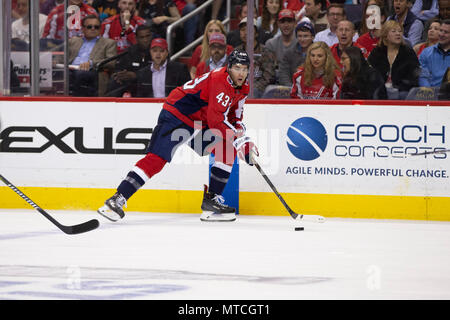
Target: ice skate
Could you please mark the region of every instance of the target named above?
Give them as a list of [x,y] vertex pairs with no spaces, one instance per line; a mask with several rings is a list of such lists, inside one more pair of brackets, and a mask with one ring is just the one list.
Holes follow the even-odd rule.
[[109,220],[114,222],[119,220],[123,218],[125,214],[122,208],[124,205],[126,208],[126,199],[119,193],[115,193],[112,197],[106,200],[104,206],[103,206],[97,210],[98,213]]
[[224,198],[220,195],[215,194],[207,191],[207,186],[205,186],[203,201],[201,207],[203,211],[200,217],[200,221],[235,221],[236,219],[235,208],[230,207],[224,204]]

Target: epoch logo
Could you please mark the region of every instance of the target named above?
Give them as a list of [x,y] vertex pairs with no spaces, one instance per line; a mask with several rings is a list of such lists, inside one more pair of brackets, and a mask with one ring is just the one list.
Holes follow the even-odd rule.
[[290,126],[287,132],[287,144],[290,151],[297,159],[308,161],[313,160],[317,158],[325,151],[328,140],[326,129],[318,120],[310,117],[303,117],[294,121]]

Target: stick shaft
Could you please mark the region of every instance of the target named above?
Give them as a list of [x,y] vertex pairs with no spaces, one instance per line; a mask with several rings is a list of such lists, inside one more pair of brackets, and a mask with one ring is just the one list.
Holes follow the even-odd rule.
[[261,174],[267,183],[271,188],[280,201],[292,217],[292,218],[296,219],[298,215],[298,214],[293,211],[288,205],[283,198],[279,193],[271,181],[260,166],[255,160],[254,157],[252,160],[254,164],[257,169]]
[[29,204],[46,218],[50,221],[62,231],[67,234],[76,234],[91,231],[99,226],[98,220],[94,219],[78,225],[70,226],[65,226],[60,223],[32,200],[21,191],[4,177],[4,176],[0,174],[0,180],[16,193]]
[[325,222],[325,218],[323,216],[317,215],[298,214],[291,209],[284,199],[280,194],[274,185],[265,173],[253,156],[252,157],[252,162],[263,177],[264,179],[271,188],[285,208],[289,213],[293,219],[295,219],[299,216],[299,220],[321,223]]
[[419,153],[409,154],[412,156],[429,155],[434,154],[445,153],[450,152],[450,149],[442,149],[444,150],[428,151],[427,151]]

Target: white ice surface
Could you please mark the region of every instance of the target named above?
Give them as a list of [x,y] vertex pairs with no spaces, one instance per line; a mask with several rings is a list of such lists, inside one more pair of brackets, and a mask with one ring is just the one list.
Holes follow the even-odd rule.
[[[47,211],[65,225],[76,224],[95,218],[101,222],[99,229],[79,235],[67,235],[61,232],[35,210],[0,209],[0,299],[226,299],[450,299],[450,222],[436,222],[384,220],[328,219],[324,224],[304,223],[285,217],[239,216],[237,222],[227,223],[200,222],[198,214],[150,213],[127,213],[125,219],[116,223],[109,222],[94,212],[60,211]],[[294,226],[305,226],[305,231],[294,231]]]

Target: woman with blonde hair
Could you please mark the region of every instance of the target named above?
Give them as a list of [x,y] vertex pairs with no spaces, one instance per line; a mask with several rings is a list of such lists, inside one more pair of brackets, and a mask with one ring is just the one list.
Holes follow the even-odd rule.
[[326,43],[321,41],[317,41],[310,45],[307,51],[306,59],[304,63],[293,76],[293,86],[291,92],[291,98],[308,99],[337,99],[340,95],[340,91],[342,83],[342,77],[339,66],[335,60],[331,51]]
[[380,40],[377,47],[373,49],[368,58],[368,63],[381,74],[385,82],[389,99],[404,99],[407,95],[410,89],[418,86],[418,79],[420,72],[420,65],[416,54],[413,49],[406,45],[403,36],[403,26],[394,20],[389,20],[384,23],[381,29],[380,36]]
[[[199,63],[207,60],[210,58],[209,45],[209,36],[214,33],[221,33],[227,36],[225,28],[222,23],[218,20],[210,20],[206,26],[201,44],[196,47],[192,55],[190,62],[191,70],[190,68],[191,77],[194,78],[195,76],[197,67]],[[233,51],[233,47],[227,44],[226,54],[228,55]]]

